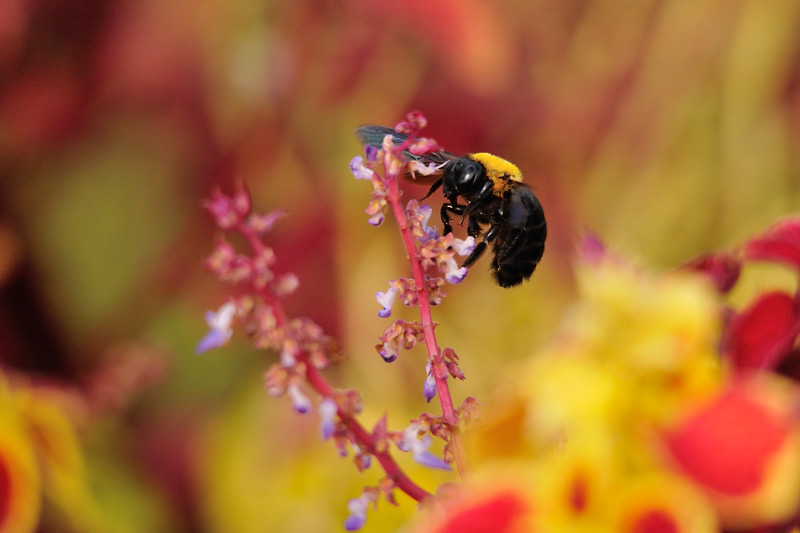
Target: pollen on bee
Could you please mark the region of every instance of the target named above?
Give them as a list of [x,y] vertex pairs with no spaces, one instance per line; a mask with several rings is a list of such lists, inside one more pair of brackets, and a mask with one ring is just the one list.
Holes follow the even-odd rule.
[[495,182],[499,179],[509,179],[513,181],[522,182],[522,174],[518,167],[512,163],[495,155],[483,152],[485,153],[477,153],[469,154],[469,158],[480,163],[485,167],[488,178]]

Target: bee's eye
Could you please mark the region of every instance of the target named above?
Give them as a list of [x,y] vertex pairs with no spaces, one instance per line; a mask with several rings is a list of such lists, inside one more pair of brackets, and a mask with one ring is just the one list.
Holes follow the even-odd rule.
[[480,165],[475,162],[463,162],[457,170],[456,177],[458,185],[462,186],[470,184],[475,181],[476,177],[480,174],[481,170]]

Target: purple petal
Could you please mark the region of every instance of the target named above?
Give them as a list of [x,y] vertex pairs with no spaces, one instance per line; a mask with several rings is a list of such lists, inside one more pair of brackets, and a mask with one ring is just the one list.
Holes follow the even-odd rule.
[[391,315],[393,305],[396,297],[399,292],[397,288],[392,286],[385,292],[380,291],[375,293],[375,297],[377,301],[383,308],[382,310],[378,312],[378,316],[385,319]]
[[335,419],[338,409],[336,402],[329,398],[325,398],[320,404],[318,408],[321,418],[320,433],[323,440],[328,440],[333,436],[335,429]]
[[437,390],[435,380],[431,374],[426,379],[423,389],[424,397],[428,403],[436,396]]
[[356,179],[372,180],[373,171],[367,168],[364,164],[364,160],[362,156],[355,156],[350,163],[350,169]]
[[453,284],[457,284],[461,282],[466,276],[468,271],[466,267],[458,268],[457,264],[454,259],[447,260],[446,267],[445,278],[448,283]]
[[377,157],[379,151],[379,148],[375,146],[369,145],[365,147],[365,154],[368,161],[374,161],[378,158]]
[[426,467],[444,470],[452,470],[451,465],[441,458],[426,450],[424,450],[413,454],[414,460],[419,464]]
[[302,392],[297,385],[289,385],[287,389],[287,393],[292,400],[293,408],[297,413],[304,414],[308,413],[311,409],[311,402]]
[[461,256],[466,256],[470,254],[475,249],[476,245],[475,238],[470,236],[465,239],[453,239],[451,245],[454,250]]
[[224,331],[213,329],[209,331],[197,345],[195,349],[196,354],[201,354],[209,350],[223,346],[227,341],[228,337]]
[[361,529],[365,525],[366,519],[366,514],[350,514],[346,519],[344,523],[344,529],[347,531],[356,531]]

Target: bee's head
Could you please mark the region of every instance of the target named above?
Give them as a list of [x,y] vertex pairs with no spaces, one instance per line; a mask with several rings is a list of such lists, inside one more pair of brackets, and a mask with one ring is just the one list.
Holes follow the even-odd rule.
[[453,160],[445,169],[443,178],[444,182],[443,191],[446,197],[454,195],[469,195],[470,191],[476,187],[480,187],[486,176],[485,168],[482,164],[467,157],[461,157]]

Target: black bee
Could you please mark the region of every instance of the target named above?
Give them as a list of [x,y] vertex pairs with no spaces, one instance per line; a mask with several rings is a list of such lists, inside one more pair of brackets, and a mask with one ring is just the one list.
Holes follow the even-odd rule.
[[[518,285],[531,276],[543,255],[547,229],[543,208],[537,198],[523,182],[520,170],[510,162],[488,153],[474,153],[461,157],[445,151],[417,156],[405,151],[406,158],[426,164],[433,163],[437,170],[431,177],[435,179],[424,199],[441,187],[447,202],[442,205],[440,212],[445,234],[451,233],[450,213],[461,216],[461,222],[467,219],[467,233],[477,239],[482,237],[471,254],[464,261],[463,266],[469,267],[479,259],[491,243],[494,254],[491,265],[494,278],[501,287],[508,288]],[[406,135],[386,127],[367,125],[355,130],[363,145],[380,147],[386,134],[393,135],[393,143],[398,144],[407,139]],[[465,204],[457,203],[460,196]]]

